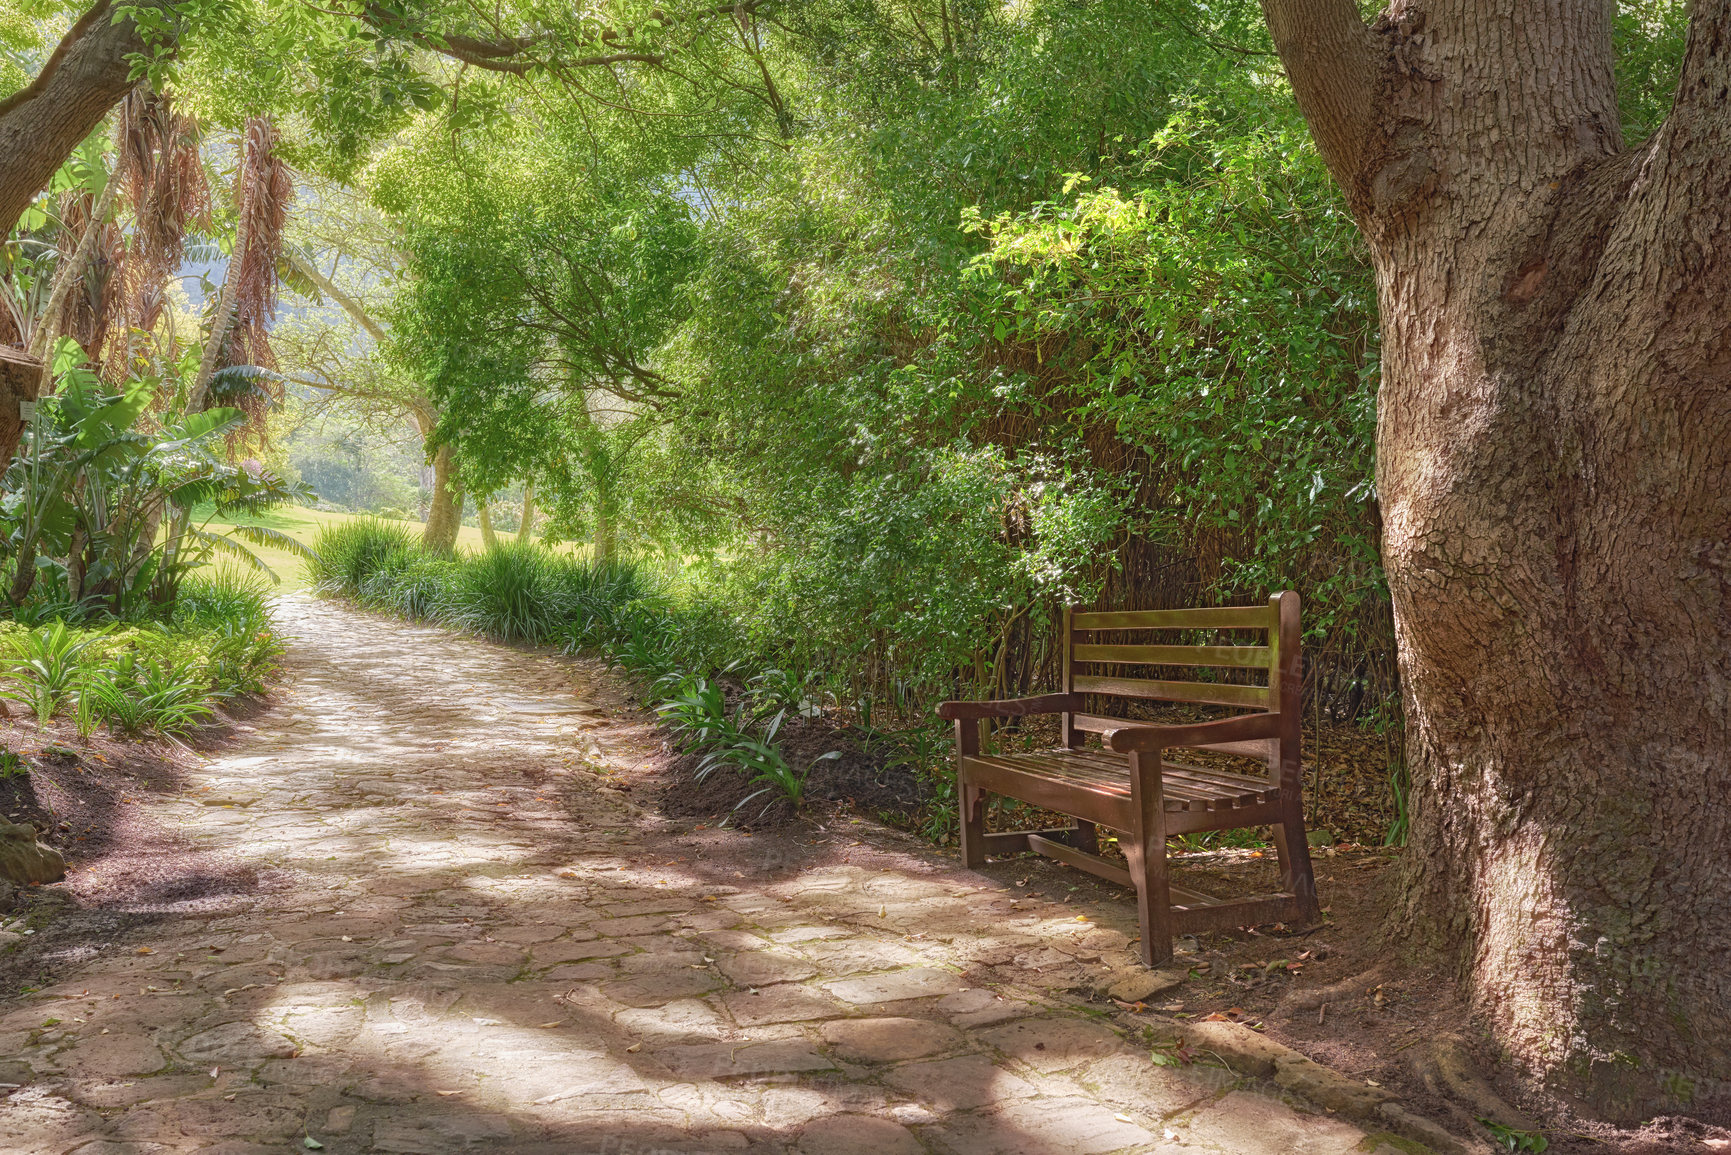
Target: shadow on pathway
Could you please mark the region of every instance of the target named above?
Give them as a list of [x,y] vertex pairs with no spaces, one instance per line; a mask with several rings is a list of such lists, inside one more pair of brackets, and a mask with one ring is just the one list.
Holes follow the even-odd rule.
[[[22,1084],[0,1101],[0,1147],[21,1153],[254,1152],[323,1149],[338,1152],[699,1152],[799,1150],[807,1155],[1054,1152],[1338,1153],[1396,1149],[1217,1066],[1167,1067],[1068,993],[1082,974],[1133,962],[1120,912],[1039,902],[915,848],[892,855],[887,871],[838,860],[795,871],[770,844],[755,869],[725,881],[709,862],[681,863],[611,775],[651,754],[644,727],[598,706],[607,677],[597,666],[387,621],[301,597],[283,600],[291,683],[254,733],[195,774],[187,799],[148,803],[209,856],[242,863],[281,885],[146,925],[0,1016],[0,1081]],[[1026,981],[986,984],[1012,961]]]

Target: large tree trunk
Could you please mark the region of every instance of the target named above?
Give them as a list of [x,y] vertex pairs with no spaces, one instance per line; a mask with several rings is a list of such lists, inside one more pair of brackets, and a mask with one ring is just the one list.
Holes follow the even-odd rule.
[[0,471],[8,465],[17,451],[25,428],[20,404],[36,401],[43,374],[43,364],[20,350],[7,346],[0,346]]
[[9,234],[23,212],[79,144],[134,85],[129,56],[146,50],[135,23],[128,17],[115,22],[110,0],[101,0],[90,7],[64,37],[37,77],[26,87],[0,101],[0,238]]
[[1731,813],[1731,350],[1727,322],[1731,268],[1731,0],[1698,0],[1674,114],[1651,142],[1623,151],[1612,74],[1611,5],[1601,0],[1448,0],[1397,7],[1368,29],[1350,0],[1264,0],[1301,107],[1372,248],[1384,328],[1377,475],[1405,693],[1414,812],[1402,924],[1448,954],[1505,1052],[1591,1115],[1626,1120],[1722,1094],[1731,1073],[1731,892],[1724,863]]
[[422,546],[430,552],[450,553],[455,547],[461,523],[463,492],[461,483],[456,476],[453,446],[446,443],[439,446],[432,457],[434,479],[430,513],[423,533]]

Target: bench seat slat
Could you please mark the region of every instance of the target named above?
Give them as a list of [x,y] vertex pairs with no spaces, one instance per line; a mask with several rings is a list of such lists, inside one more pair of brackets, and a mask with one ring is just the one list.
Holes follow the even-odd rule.
[[[1271,790],[1271,784],[1264,778],[1211,770],[1182,763],[1167,761],[1163,763],[1164,792],[1169,797],[1216,799],[1243,799],[1256,800]],[[1127,795],[1129,787],[1128,758],[1108,751],[1076,750],[1055,753],[1055,758],[1085,761],[1116,780],[1121,779]]]
[[[1127,804],[1130,796],[1128,757],[1105,751],[1085,750],[1061,750],[1036,754],[970,756],[969,767],[1051,784],[1055,791],[1076,790],[1096,796],[1115,809]],[[1163,764],[1162,781],[1165,809],[1175,813],[1205,813],[1265,805],[1278,799],[1278,790],[1264,779],[1169,762]],[[1036,805],[1046,805],[1042,798],[1022,798]]]

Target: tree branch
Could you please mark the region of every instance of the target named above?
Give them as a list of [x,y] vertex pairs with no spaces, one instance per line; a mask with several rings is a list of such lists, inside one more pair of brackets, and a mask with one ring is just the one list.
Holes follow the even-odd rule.
[[[1697,0],[1690,22],[1683,63],[1671,119],[1688,121],[1705,114],[1723,119],[1724,86],[1731,77],[1731,0]],[[1718,134],[1723,145],[1724,134]]]
[[285,253],[291,264],[329,296],[378,343],[383,344],[388,337],[384,328],[368,314],[360,302],[340,289],[297,249],[289,247]]
[[130,56],[146,51],[144,41],[132,19],[113,20],[110,0],[98,0],[68,31],[31,84],[0,101],[0,237],[10,233],[21,215],[73,151],[132,87]]
[[1348,191],[1357,185],[1364,157],[1364,145],[1373,123],[1373,108],[1379,65],[1373,34],[1360,17],[1353,0],[1261,0],[1264,14],[1301,110],[1334,177]]
[[[659,65],[666,60],[665,54],[626,47],[617,51],[572,58],[535,53],[536,48],[558,43],[552,32],[489,40],[462,34],[434,32],[412,24],[398,12],[377,3],[366,3],[360,18],[385,33],[401,36],[425,48],[478,68],[521,76],[538,66],[558,66],[562,68],[589,68],[631,62]],[[698,19],[754,13],[763,0],[745,0],[741,3],[705,7],[683,18],[655,8],[645,18],[666,30]],[[587,39],[597,45],[623,45],[636,39],[638,29],[628,28],[601,28]]]

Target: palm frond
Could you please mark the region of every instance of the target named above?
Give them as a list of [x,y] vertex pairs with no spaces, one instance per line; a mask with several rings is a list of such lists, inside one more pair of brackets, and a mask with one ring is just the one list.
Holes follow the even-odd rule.
[[221,404],[246,410],[249,403],[269,405],[276,400],[284,379],[272,369],[257,365],[245,364],[228,366],[213,372],[209,387],[209,396]]
[[201,529],[190,529],[189,535],[212,551],[238,560],[250,568],[271,578],[273,584],[280,584],[280,577],[261,559],[243,545],[229,537]]
[[303,270],[300,260],[309,264],[316,259],[316,253],[307,245],[288,245],[278,259],[276,269],[278,281],[297,294],[320,305],[325,304],[325,297],[318,283]]
[[309,561],[319,561],[319,557],[311,548],[286,533],[268,527],[248,525],[235,525],[230,528],[229,533],[257,545],[276,547]]

